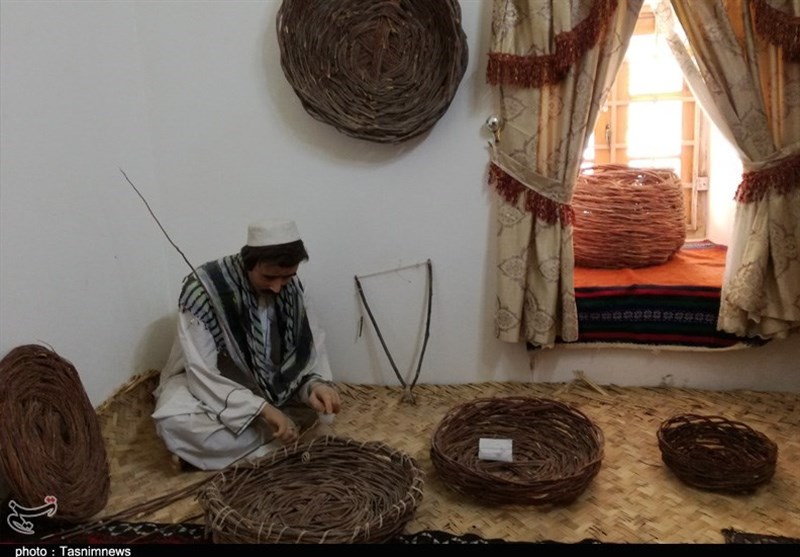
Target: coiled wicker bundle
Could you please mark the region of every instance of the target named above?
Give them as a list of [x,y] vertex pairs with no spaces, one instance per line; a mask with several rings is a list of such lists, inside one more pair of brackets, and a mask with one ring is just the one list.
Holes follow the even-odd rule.
[[215,543],[378,543],[387,541],[401,533],[414,514],[423,496],[423,472],[413,458],[380,442],[361,442],[329,436],[306,443],[283,448],[251,465],[240,465],[221,472],[200,491],[198,499],[205,512],[206,523]]
[[664,421],[658,430],[657,437],[663,461],[679,479],[691,486],[711,491],[732,492],[750,492],[773,477],[776,465],[778,452],[777,445],[766,436],[742,422],[732,421],[720,416],[705,416],[693,414],[681,414]]
[[7,479],[14,502],[26,507],[42,506],[46,497],[56,496],[57,509],[53,519],[78,523],[92,516],[104,508],[108,499],[110,478],[105,446],[97,417],[73,365],[50,349],[39,345],[22,345],[11,350],[0,362],[0,472]]
[[572,201],[575,217],[573,235],[575,266],[595,268],[635,268],[663,264],[682,247],[686,238],[686,230],[683,191],[680,179],[671,169],[632,168],[619,165],[600,165],[584,170],[578,177]]
[[[538,505],[567,504],[579,496],[598,473],[603,456],[604,439],[601,429],[579,410],[558,401],[541,398],[519,397],[477,399],[454,407],[442,419],[433,435],[430,454],[433,463],[444,483],[455,490],[476,498],[483,502]],[[511,439],[513,444],[513,463],[477,459],[480,438]]]
[[468,52],[466,37],[461,27],[461,12],[458,0],[343,0],[316,2],[301,0],[283,0],[277,16],[277,29],[283,72],[307,111],[315,118],[353,137],[381,143],[400,143],[423,133],[434,125],[450,105],[467,66]]

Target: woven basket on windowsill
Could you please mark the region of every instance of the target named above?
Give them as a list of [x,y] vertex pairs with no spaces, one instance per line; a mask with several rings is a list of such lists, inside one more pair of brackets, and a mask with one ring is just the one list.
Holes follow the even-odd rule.
[[402,533],[407,523],[414,515],[423,495],[424,475],[415,460],[406,454],[380,442],[360,442],[345,438],[327,436],[306,443],[285,447],[251,464],[238,465],[219,473],[199,493],[198,499],[205,512],[205,521],[215,543],[314,543],[345,544],[385,542]]
[[686,230],[683,191],[680,179],[671,169],[634,168],[618,165],[601,165],[585,169],[578,177],[572,203],[575,215],[573,241],[576,266],[594,268],[636,268],[663,264],[682,247],[686,238]]
[[[476,399],[451,409],[440,422],[433,435],[430,453],[432,461],[442,481],[449,487],[485,503],[540,505],[565,505],[576,499],[588,486],[599,470],[603,456],[604,438],[601,430],[584,414],[571,406],[550,399],[523,397]],[[508,439],[512,441],[512,463],[478,459],[480,438]]]
[[766,436],[744,423],[730,420],[719,416],[705,416],[693,414],[681,414],[664,421],[658,430],[657,437],[663,461],[681,481],[691,486],[706,490],[737,493],[754,491],[757,487],[771,480],[775,471],[778,452],[777,445]]

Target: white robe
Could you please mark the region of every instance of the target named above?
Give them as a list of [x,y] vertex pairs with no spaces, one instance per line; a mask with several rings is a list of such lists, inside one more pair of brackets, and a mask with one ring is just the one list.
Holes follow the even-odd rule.
[[[258,416],[268,401],[244,386],[222,375],[218,366],[218,355],[214,339],[202,322],[187,312],[180,312],[178,316],[177,336],[166,364],[162,370],[159,385],[153,394],[157,398],[153,415],[157,432],[169,450],[197,468],[208,470],[221,469],[244,457],[252,458],[262,456],[281,444],[273,438],[271,428]],[[306,373],[315,373],[330,382],[332,375],[322,332],[306,298],[305,305],[316,348],[316,360]],[[286,406],[280,409],[296,422],[306,422],[313,419],[313,411],[307,405],[312,381],[300,388],[298,404]],[[274,325],[273,308],[263,306],[259,309],[264,327],[266,355],[270,354],[269,327]]]

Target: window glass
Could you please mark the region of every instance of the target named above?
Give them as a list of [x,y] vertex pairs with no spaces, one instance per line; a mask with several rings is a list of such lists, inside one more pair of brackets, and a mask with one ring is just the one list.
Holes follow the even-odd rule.
[[593,132],[587,140],[587,146],[583,153],[583,158],[581,166],[581,170],[595,165],[595,135]]
[[655,102],[645,101],[643,102],[631,102],[628,108],[628,122],[626,144],[629,159],[680,156],[682,141],[682,101],[659,101]]
[[671,93],[681,92],[683,87],[683,76],[679,66],[662,36],[655,34],[635,35],[631,37],[630,45],[626,53],[626,57],[630,68],[628,90],[631,97],[641,95]]
[[680,158],[647,158],[645,159],[631,159],[628,165],[632,167],[645,168],[668,168],[673,170],[677,176],[681,176],[681,162]]

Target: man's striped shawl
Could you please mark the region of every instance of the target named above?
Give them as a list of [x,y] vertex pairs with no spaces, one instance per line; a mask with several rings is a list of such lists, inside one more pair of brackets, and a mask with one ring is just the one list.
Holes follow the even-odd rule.
[[270,325],[277,328],[278,335],[272,335],[271,354],[266,354],[262,324],[258,311],[258,294],[251,288],[240,254],[235,254],[204,264],[185,278],[179,300],[179,307],[201,321],[214,339],[219,354],[228,354],[241,371],[254,378],[263,391],[262,395],[275,405],[282,405],[306,382],[317,375],[311,372],[316,358],[312,333],[305,310],[302,283],[294,276],[275,299],[276,321]]

